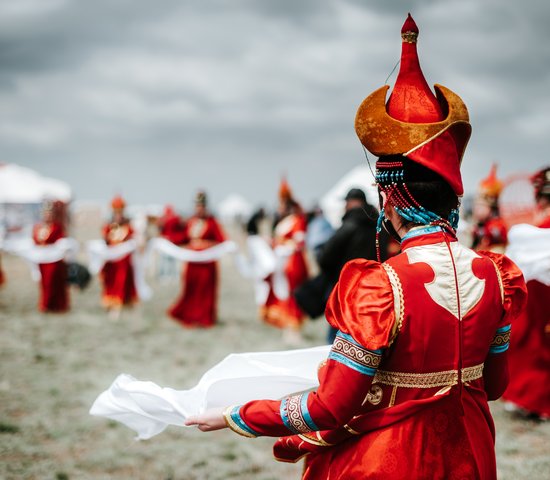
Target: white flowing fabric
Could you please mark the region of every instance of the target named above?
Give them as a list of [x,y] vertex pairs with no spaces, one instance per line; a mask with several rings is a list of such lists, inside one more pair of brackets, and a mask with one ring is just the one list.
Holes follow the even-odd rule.
[[31,269],[31,275],[34,281],[39,281],[41,277],[38,265],[53,263],[63,260],[72,261],[77,255],[79,248],[78,241],[72,238],[61,238],[52,244],[46,245],[36,245],[31,238],[25,238],[21,239],[5,239],[2,243],[1,248],[5,251],[11,253],[20,257],[27,261]]
[[182,262],[205,263],[218,260],[226,254],[235,252],[238,249],[234,241],[225,241],[214,246],[198,251],[183,247],[178,246],[166,239],[162,238],[154,238],[149,241],[147,250],[156,250],[164,254]]
[[134,281],[139,298],[144,301],[149,300],[152,296],[152,291],[145,279],[145,263],[144,256],[137,252],[137,242],[132,239],[116,245],[109,246],[104,240],[91,240],[87,242],[87,248],[89,259],[89,269],[92,274],[97,275],[101,270],[106,262],[117,261],[130,254],[132,255],[132,261]]
[[267,300],[269,294],[270,284],[265,279],[272,274],[272,284],[274,293],[279,299],[284,300],[288,298],[289,294],[289,285],[284,270],[288,257],[294,252],[290,247],[280,246],[273,249],[271,247],[265,239],[258,235],[250,235],[247,239],[248,258],[243,255],[238,253],[235,257],[235,264],[240,274],[245,278],[254,280],[255,294],[256,305],[264,305]]
[[169,425],[183,426],[185,420],[190,416],[204,411],[209,408],[238,405],[254,399],[265,398],[278,399],[294,393],[318,387],[317,371],[320,363],[327,358],[330,349],[330,345],[311,348],[287,351],[231,354],[204,374],[196,386],[188,390],[177,390],[170,388],[163,388],[152,382],[140,381],[127,374],[120,374],[108,389],[99,395],[90,409],[90,415],[105,417],[122,423],[136,432],[138,439],[148,439],[160,433]]
[[536,280],[546,285],[550,285],[550,229],[540,228],[526,224],[519,224],[513,226],[508,233],[508,246],[506,250],[506,255],[522,270],[525,281]]

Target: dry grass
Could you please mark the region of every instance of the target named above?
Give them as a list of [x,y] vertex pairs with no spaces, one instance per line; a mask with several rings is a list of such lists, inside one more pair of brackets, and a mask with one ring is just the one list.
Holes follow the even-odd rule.
[[[18,259],[4,257],[4,267],[8,275],[8,282],[0,292],[0,479],[179,479],[262,479],[299,478],[302,466],[276,463],[271,456],[271,439],[244,439],[228,431],[204,434],[194,430],[173,427],[149,441],[135,442],[131,431],[119,424],[88,416],[88,410],[95,397],[121,372],[130,373],[140,379],[150,379],[161,385],[184,388],[194,385],[202,373],[230,352],[286,349],[279,332],[261,324],[256,318],[251,286],[239,278],[228,261],[223,264],[219,327],[208,330],[185,330],[165,317],[164,312],[179,290],[177,281],[166,285],[152,282],[156,295],[152,301],[124,314],[118,322],[109,321],[99,305],[99,287],[96,280],[85,293],[72,292],[72,312],[66,315],[41,315],[36,310],[37,286],[33,284],[25,267]],[[498,434],[497,445],[500,479],[549,479],[550,465],[547,448],[550,441],[550,423],[539,424],[514,418],[504,412],[500,403],[493,406]],[[325,328],[321,322],[310,322],[305,331],[307,347],[323,343]]]

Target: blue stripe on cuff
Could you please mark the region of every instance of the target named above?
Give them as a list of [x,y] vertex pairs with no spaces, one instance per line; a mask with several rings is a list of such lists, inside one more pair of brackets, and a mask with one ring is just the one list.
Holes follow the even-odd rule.
[[499,334],[504,333],[510,330],[511,330],[511,324],[509,324],[496,330],[496,334]]
[[305,421],[309,428],[313,431],[319,430],[319,429],[314,422],[309,412],[307,404],[307,400],[310,392],[307,392],[309,393],[303,395],[301,401],[301,407],[302,415]]
[[[359,372],[370,376],[374,376],[376,372],[376,369],[365,366],[355,362],[348,358],[338,353],[331,351],[327,359],[331,359],[343,364],[350,368]],[[377,351],[373,351],[378,354]]]
[[240,406],[235,406],[232,410],[230,414],[231,417],[234,422],[243,430],[254,436],[259,436],[259,433],[258,433],[248,426],[244,421],[240,415],[239,410],[240,412]]
[[359,347],[377,355],[381,355],[383,351],[383,349],[371,350],[366,349],[366,348],[356,341],[351,335],[344,333],[339,330],[336,334],[337,337],[340,337]]
[[499,353],[501,353],[509,349],[509,343],[507,343],[503,345],[490,347],[490,348],[489,352],[492,354]]
[[280,406],[280,415],[282,420],[285,427],[294,432],[295,430],[290,423],[288,417],[286,410],[287,410],[286,406],[289,398],[285,398],[281,401]]

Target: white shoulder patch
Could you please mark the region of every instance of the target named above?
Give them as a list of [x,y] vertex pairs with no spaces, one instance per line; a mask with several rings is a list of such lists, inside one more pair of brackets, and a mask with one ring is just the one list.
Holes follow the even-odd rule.
[[[481,257],[471,250],[461,245],[457,242],[452,242],[450,245],[456,266],[458,282],[458,290],[456,287],[453,266],[446,243],[414,247],[405,250],[410,264],[420,262],[428,264],[434,272],[434,280],[424,285],[433,301],[451,313],[455,317],[460,320],[479,302],[483,295],[485,288],[485,280],[477,277],[473,274],[472,267],[473,260]],[[457,299],[457,289],[459,294]]]

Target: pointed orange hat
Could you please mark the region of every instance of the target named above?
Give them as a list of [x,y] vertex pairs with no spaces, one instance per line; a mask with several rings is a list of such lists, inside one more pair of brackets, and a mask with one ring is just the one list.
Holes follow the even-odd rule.
[[290,187],[286,178],[286,176],[283,176],[280,183],[279,190],[278,195],[279,193],[279,199],[282,200],[287,200],[292,198],[292,192]]
[[497,200],[504,186],[502,181],[498,179],[496,174],[497,170],[497,166],[494,162],[491,167],[489,175],[480,182],[479,186],[480,196],[488,199]]
[[432,93],[421,70],[417,52],[417,41],[419,30],[410,13],[401,29],[402,49],[400,70],[392,93],[386,105],[386,97],[389,86],[385,85],[372,93],[363,101],[357,112],[355,122],[355,130],[361,142],[369,152],[376,156],[403,155],[437,173],[447,181],[457,195],[463,195],[463,186],[460,171],[460,164],[471,133],[467,108],[460,97],[442,85],[435,85],[436,96]]
[[114,210],[122,210],[125,208],[126,204],[124,200],[120,195],[117,195],[112,199],[111,204],[111,208]]

